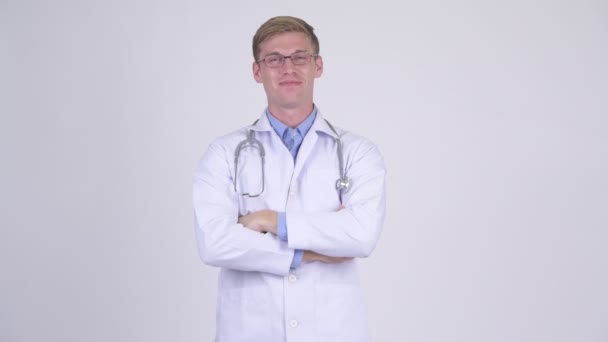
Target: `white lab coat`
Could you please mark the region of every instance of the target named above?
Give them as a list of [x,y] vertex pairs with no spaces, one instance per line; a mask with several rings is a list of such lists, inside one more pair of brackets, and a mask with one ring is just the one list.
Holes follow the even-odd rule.
[[[351,182],[350,190],[341,196],[334,185],[339,177],[336,136],[318,113],[313,125],[303,140],[295,164],[291,155],[264,115],[255,124],[222,137],[211,143],[195,172],[193,192],[196,237],[200,256],[206,264],[221,267],[218,293],[216,342],[360,342],[369,341],[365,311],[357,270],[357,259],[341,263],[329,264],[319,262],[303,263],[297,269],[289,270],[295,249],[310,250],[330,256],[367,257],[375,247],[383,223],[385,207],[384,162],[377,148],[366,139],[336,128],[342,139],[345,171]],[[261,234],[237,224],[238,216],[264,209],[287,212],[288,243],[271,234]],[[243,150],[239,158],[238,193],[234,192],[235,150],[251,129],[264,147],[266,155],[264,191],[259,197],[252,198],[240,195],[241,191],[254,191],[261,188],[262,170],[259,154],[252,149]],[[342,202],[346,209],[337,211]]]

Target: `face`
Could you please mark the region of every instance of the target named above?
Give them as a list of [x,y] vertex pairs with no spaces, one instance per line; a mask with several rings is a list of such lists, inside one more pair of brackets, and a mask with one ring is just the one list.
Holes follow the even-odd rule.
[[[275,68],[268,67],[265,62],[253,63],[253,73],[256,81],[263,84],[267,97],[270,110],[295,109],[308,107],[312,108],[314,79],[321,76],[323,69],[323,63],[321,57],[311,58],[309,63],[302,65],[294,65],[290,59],[286,58],[282,66]],[[298,51],[313,53],[312,44],[306,34],[299,32],[288,32],[273,36],[260,44],[259,60],[271,54],[278,54],[289,56]]]

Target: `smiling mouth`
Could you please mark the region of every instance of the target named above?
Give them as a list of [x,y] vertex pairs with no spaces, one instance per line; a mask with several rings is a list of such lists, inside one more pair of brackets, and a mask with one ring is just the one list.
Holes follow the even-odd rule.
[[282,81],[284,82],[280,82],[279,85],[284,86],[293,86],[301,84],[301,82],[299,81]]

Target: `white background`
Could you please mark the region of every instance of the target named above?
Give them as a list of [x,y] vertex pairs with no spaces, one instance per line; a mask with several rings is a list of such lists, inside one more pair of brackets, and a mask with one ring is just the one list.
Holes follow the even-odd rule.
[[0,0],[0,278],[0,341],[209,341],[213,340],[217,270],[202,264],[195,251],[191,197],[191,173],[211,139],[256,120],[265,107],[265,94],[251,76],[251,39],[258,26],[271,16],[287,14],[302,17],[317,29],[326,71],[316,85],[316,104],[332,123],[371,138],[382,150],[387,164],[387,216],[383,235],[372,257],[360,262],[374,341],[462,342],[583,342],[608,341],[608,3],[604,1],[320,1],[102,1]]

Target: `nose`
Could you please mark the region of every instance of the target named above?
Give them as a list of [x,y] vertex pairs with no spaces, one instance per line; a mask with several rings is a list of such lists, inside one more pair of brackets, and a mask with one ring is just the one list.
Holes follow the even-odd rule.
[[295,66],[292,61],[291,56],[284,58],[284,62],[281,68],[284,71],[289,71],[295,68]]

